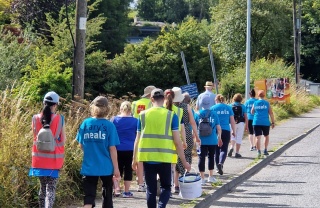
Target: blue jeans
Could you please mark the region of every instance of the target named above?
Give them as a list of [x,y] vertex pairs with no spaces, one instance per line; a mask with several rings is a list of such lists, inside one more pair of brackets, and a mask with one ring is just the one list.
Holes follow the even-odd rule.
[[227,130],[222,130],[221,139],[222,139],[223,145],[220,147],[217,146],[216,148],[215,155],[215,159],[216,165],[220,164],[224,164],[224,163],[226,159],[228,149],[229,141],[230,143],[231,132]]
[[147,196],[147,204],[148,208],[156,208],[157,206],[156,198],[157,192],[157,175],[159,175],[160,181],[160,185],[161,193],[159,198],[158,207],[159,208],[165,208],[170,198],[171,190],[171,163],[155,163],[157,164],[143,162],[144,167],[145,179],[145,180],[147,187],[146,198]]

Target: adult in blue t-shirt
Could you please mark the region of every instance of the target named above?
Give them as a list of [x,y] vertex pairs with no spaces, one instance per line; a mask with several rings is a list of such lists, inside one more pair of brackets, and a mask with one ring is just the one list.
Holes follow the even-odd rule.
[[216,148],[215,154],[215,158],[216,166],[220,175],[223,175],[223,165],[226,159],[229,144],[231,135],[230,129],[230,125],[231,125],[233,137],[234,135],[235,137],[236,129],[234,118],[234,114],[232,108],[228,105],[224,103],[224,97],[220,94],[218,94],[215,99],[216,105],[212,106],[210,109],[216,112],[219,118],[220,124],[222,130],[221,137],[223,145],[219,147]]
[[212,128],[212,134],[208,136],[202,136],[198,128],[198,132],[201,142],[201,147],[200,145],[201,152],[199,155],[199,159],[198,166],[201,178],[202,178],[202,184],[204,185],[206,181],[205,178],[204,174],[205,170],[205,159],[207,155],[208,157],[208,162],[209,176],[207,180],[209,183],[216,182],[216,180],[213,175],[214,165],[214,160],[215,150],[217,146],[222,146],[220,121],[218,116],[217,113],[212,110],[208,109],[204,109],[195,114],[195,120],[198,127],[201,119],[208,117]]
[[117,132],[114,124],[109,121],[105,118],[108,114],[108,101],[106,97],[98,96],[92,102],[90,106],[91,114],[92,117],[85,119],[80,126],[76,138],[80,145],[83,151],[83,158],[81,172],[80,172],[83,176],[84,202],[84,207],[91,207],[95,205],[95,201],[97,185],[99,177],[102,181],[102,204],[106,207],[113,207],[112,196],[113,176],[119,179],[120,175],[118,166],[116,145],[120,144]]
[[260,142],[261,136],[263,133],[264,137],[264,155],[269,155],[267,149],[269,142],[269,136],[270,124],[269,115],[270,117],[272,122],[270,127],[274,128],[274,117],[272,109],[268,101],[264,100],[265,92],[261,89],[258,93],[258,100],[254,102],[253,107],[252,105],[251,113],[254,115],[253,120],[253,126],[255,135],[257,138],[257,143],[256,143],[258,155],[259,156],[261,155]]
[[[116,146],[120,173],[121,177],[124,175],[124,191],[122,194],[124,198],[132,197],[133,193],[129,191],[132,179],[132,166],[131,168],[132,162],[134,145],[135,137],[136,139],[137,123],[138,119],[133,117],[131,114],[131,103],[128,101],[123,101],[120,106],[120,114],[116,116],[111,119],[115,126],[120,140],[120,144]],[[115,189],[115,196],[120,195],[120,186],[119,189]]]
[[234,117],[236,124],[236,132],[235,136],[231,135],[231,142],[230,149],[228,155],[230,157],[231,157],[235,146],[235,158],[240,158],[242,157],[240,153],[239,153],[242,142],[245,129],[247,129],[247,113],[245,109],[245,106],[241,103],[243,99],[242,95],[240,93],[236,93],[233,97],[233,103],[229,105],[232,107],[234,113]]
[[249,94],[250,95],[250,99],[247,100],[244,105],[245,105],[246,110],[248,119],[248,124],[247,129],[248,127],[249,137],[248,135],[251,148],[250,146],[250,151],[252,151],[256,149],[256,141],[254,139],[254,132],[252,123],[253,121],[253,114],[251,114],[251,110],[254,102],[258,100],[255,97],[256,94],[254,89],[252,89]]

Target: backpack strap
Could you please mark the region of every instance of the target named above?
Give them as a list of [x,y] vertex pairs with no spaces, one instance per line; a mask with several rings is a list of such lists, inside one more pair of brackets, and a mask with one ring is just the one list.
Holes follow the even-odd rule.
[[209,116],[211,112],[210,108],[209,110],[207,110],[205,117],[205,118],[209,118]]
[[[58,127],[56,131],[55,137],[56,141],[58,139],[63,127],[63,120],[62,122],[63,119],[61,115],[59,115],[60,119],[59,120]],[[55,114],[51,121],[51,123],[54,118],[55,118],[56,114]]]

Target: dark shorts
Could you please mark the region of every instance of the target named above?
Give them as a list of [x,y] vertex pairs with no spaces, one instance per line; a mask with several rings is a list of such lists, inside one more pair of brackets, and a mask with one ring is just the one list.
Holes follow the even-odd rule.
[[256,136],[262,136],[260,135],[268,136],[269,134],[270,126],[264,126],[258,125],[254,125],[253,127],[255,135]]
[[112,194],[113,180],[112,182],[113,175],[108,175],[110,176],[83,176],[83,187],[85,196],[84,197],[84,205],[88,204],[92,204],[94,208],[95,206],[95,202],[97,186],[99,178],[101,179],[103,192],[102,193],[103,197],[103,201],[104,207],[112,208],[113,207]]
[[252,135],[254,134],[254,129],[252,124],[253,122],[253,120],[248,120],[248,126],[249,134]]

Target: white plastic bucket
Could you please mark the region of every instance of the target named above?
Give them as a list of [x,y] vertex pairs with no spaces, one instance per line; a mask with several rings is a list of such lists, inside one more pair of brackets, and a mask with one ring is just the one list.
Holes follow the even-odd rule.
[[180,191],[179,195],[184,199],[194,199],[200,197],[202,194],[201,177],[196,173],[185,173],[183,176],[179,177],[179,185]]

